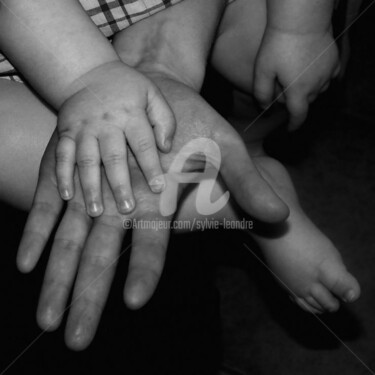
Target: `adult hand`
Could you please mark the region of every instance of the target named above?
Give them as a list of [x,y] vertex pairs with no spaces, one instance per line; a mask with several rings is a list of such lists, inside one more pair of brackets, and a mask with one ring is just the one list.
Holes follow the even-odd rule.
[[[58,327],[76,274],[78,271],[66,332],[66,342],[72,349],[84,349],[93,338],[105,303],[121,250],[121,246],[124,235],[123,220],[130,219],[169,222],[173,216],[162,216],[160,209],[160,196],[151,192],[133,158],[129,157],[130,172],[138,208],[131,214],[125,216],[118,213],[113,195],[105,179],[103,184],[104,214],[92,221],[86,214],[83,196],[76,176],[76,195],[68,204],[67,209],[57,231],[45,277],[38,310],[38,322],[43,329],[52,330]],[[260,175],[252,162],[240,137],[225,120],[216,113],[201,97],[186,86],[167,78],[153,77],[176,115],[177,129],[172,151],[161,156],[162,165],[166,171],[180,150],[191,140],[204,137],[216,143],[221,151],[221,163],[220,170],[224,181],[240,206],[253,217],[266,222],[280,222],[288,216],[288,209]],[[53,178],[55,139],[53,137],[42,161],[39,181],[34,201],[19,249],[18,260],[19,268],[26,272],[33,269],[49,237],[62,209],[56,182]],[[127,305],[131,308],[139,308],[149,300],[155,289],[162,271],[169,235],[169,229],[149,229],[133,228],[132,251],[124,294]],[[199,170],[204,163],[201,155],[195,154],[184,167],[189,171]],[[211,162],[208,154],[207,163]]]

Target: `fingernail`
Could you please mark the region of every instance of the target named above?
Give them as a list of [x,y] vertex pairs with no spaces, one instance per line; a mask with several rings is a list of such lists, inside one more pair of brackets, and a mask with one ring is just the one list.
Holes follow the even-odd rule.
[[96,215],[98,215],[100,213],[101,209],[100,205],[97,203],[96,202],[92,202],[89,206],[90,213]]
[[154,193],[158,193],[162,192],[165,188],[166,184],[164,176],[159,176],[157,177],[156,177],[149,182],[149,185],[151,189]]
[[119,210],[125,212],[130,212],[134,209],[135,205],[134,201],[131,199],[124,199],[119,205]]
[[355,298],[355,292],[352,290],[351,290],[347,292],[344,299],[345,302],[352,302]]
[[70,199],[70,194],[68,189],[64,188],[65,189],[61,189],[60,193],[62,198],[66,200],[69,199]]

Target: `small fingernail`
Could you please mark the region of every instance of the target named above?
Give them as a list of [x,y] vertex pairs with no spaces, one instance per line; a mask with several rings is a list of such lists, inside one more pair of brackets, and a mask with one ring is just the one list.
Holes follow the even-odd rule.
[[64,188],[62,189],[61,189],[60,193],[62,198],[65,200],[71,199],[70,198],[70,193],[68,189]]
[[97,215],[101,212],[101,208],[99,204],[95,202],[91,202],[93,203],[90,203],[89,208],[91,214]]
[[352,302],[355,298],[355,292],[352,290],[351,290],[347,292],[344,299],[345,302]]
[[130,212],[134,209],[135,205],[134,201],[131,199],[124,199],[119,205],[119,210],[125,212]]
[[166,184],[164,176],[159,176],[157,177],[156,177],[149,182],[149,185],[151,189],[154,193],[158,193],[162,192],[165,188]]

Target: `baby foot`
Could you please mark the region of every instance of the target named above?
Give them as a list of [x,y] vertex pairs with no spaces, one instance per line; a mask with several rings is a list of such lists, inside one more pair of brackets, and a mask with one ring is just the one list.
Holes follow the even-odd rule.
[[268,157],[254,158],[260,171],[276,192],[290,207],[290,215],[281,231],[277,235],[271,236],[254,234],[254,237],[261,247],[268,264],[273,274],[283,287],[289,292],[292,299],[304,310],[315,313],[327,311],[333,312],[339,308],[339,300],[346,302],[353,302],[360,296],[360,287],[357,281],[347,270],[338,251],[328,238],[313,224],[303,211],[298,202],[297,196],[287,172],[283,166],[275,160]]

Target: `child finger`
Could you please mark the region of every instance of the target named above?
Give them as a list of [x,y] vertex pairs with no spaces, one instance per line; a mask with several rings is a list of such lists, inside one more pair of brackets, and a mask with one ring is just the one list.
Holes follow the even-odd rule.
[[129,214],[135,207],[135,202],[132,191],[127,161],[126,139],[124,134],[121,130],[117,130],[99,138],[99,142],[101,157],[104,165],[107,178],[110,186],[115,198],[118,210],[121,214]]
[[276,80],[275,82],[275,100],[280,103],[285,104],[286,101],[285,92],[282,86]]
[[269,107],[272,103],[274,92],[274,77],[270,77],[263,73],[257,72],[254,79],[254,95],[257,100],[261,106],[265,108]]
[[307,100],[305,96],[299,93],[291,92],[287,97],[286,105],[290,115],[289,123],[288,128],[290,130],[296,130],[306,120],[308,112],[309,105]]
[[84,195],[87,213],[91,216],[94,217],[101,215],[103,208],[101,194],[101,189],[100,185],[101,181],[100,176],[100,157],[98,141],[94,136],[82,136],[77,143],[77,162],[81,184]]
[[165,179],[161,167],[153,133],[153,132],[148,123],[148,120],[146,116],[141,114],[142,115],[137,116],[133,123],[126,132],[126,136],[129,144],[146,179],[151,189],[154,193],[159,193],[164,190],[165,184]]
[[56,175],[59,192],[62,199],[67,200],[71,199],[74,195],[73,177],[74,171],[75,162],[76,144],[74,140],[70,137],[66,136],[61,136],[56,147],[55,155],[56,157]]
[[157,146],[162,152],[169,152],[172,146],[172,142],[176,127],[176,123],[174,115],[171,109],[164,98],[161,93],[157,89],[153,94],[149,94],[147,113],[150,121],[154,128],[154,132]]

